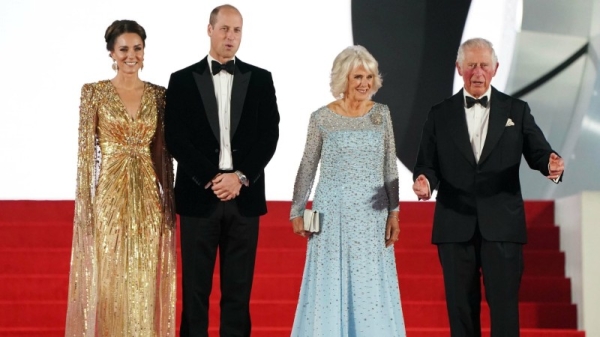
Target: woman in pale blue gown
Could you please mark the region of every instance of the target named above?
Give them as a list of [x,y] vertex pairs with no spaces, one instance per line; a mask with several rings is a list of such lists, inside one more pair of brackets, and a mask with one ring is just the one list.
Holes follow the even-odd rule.
[[[290,217],[294,232],[299,235],[309,237],[304,273],[292,331],[292,337],[401,337],[406,335],[401,305],[393,244],[397,240],[400,231],[398,222],[399,204],[398,179],[393,131],[388,106],[371,101],[371,97],[382,86],[377,61],[363,46],[351,46],[342,51],[335,59],[331,75],[331,92],[337,100],[313,112],[310,118],[305,149],[295,182],[293,200]],[[302,218],[319,164],[320,173],[312,208],[319,213],[321,228],[316,234],[304,231]]]

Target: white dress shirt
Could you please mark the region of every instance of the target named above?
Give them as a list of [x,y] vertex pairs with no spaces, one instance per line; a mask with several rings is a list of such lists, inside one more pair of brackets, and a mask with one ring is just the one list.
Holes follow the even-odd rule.
[[[466,91],[466,89],[463,90],[464,97],[463,99],[470,143],[477,163],[480,158],[485,142],[488,130],[491,94],[491,85],[483,96],[479,97],[479,99],[487,95],[488,99],[487,109],[479,104],[475,104],[470,108],[466,108],[466,96],[474,97]],[[431,194],[431,188],[428,178],[426,180],[430,196]]]
[[[233,75],[223,70],[212,77],[218,109],[219,124],[220,132],[220,140],[219,138],[220,147],[219,168],[223,170],[229,170],[233,169],[231,145],[230,123],[231,101],[231,95],[233,80]],[[212,75],[212,61],[215,60],[210,54],[207,57],[210,72]]]
[[[485,142],[488,130],[490,108],[491,90],[491,85],[485,94],[478,98],[480,99],[485,96],[489,97],[487,107],[484,107],[480,104],[474,104],[471,108],[467,108],[465,103],[465,111],[468,130],[470,143],[477,163],[480,158]],[[463,91],[465,98],[465,102],[467,96],[475,98],[464,89]]]

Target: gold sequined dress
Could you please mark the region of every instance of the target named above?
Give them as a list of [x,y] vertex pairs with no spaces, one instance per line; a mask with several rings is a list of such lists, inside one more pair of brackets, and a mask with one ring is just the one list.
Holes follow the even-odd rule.
[[117,337],[121,336],[152,337],[175,336],[176,273],[175,226],[172,191],[173,172],[172,161],[164,146],[163,121],[165,88],[146,82],[139,110],[135,119],[128,114],[112,83],[108,80],[84,85],[81,94],[77,183],[68,304],[65,337]]

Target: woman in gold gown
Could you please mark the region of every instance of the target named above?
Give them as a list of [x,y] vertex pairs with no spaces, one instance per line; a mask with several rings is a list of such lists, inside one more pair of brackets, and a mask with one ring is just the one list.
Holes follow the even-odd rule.
[[175,336],[176,273],[175,226],[172,192],[173,171],[171,158],[164,147],[163,124],[165,88],[139,80],[138,71],[142,69],[146,35],[144,29],[134,21],[118,20],[108,27],[105,38],[116,75],[113,79],[84,85],[81,94],[77,182],[68,305],[65,336],[114,337],[123,336],[154,337]]

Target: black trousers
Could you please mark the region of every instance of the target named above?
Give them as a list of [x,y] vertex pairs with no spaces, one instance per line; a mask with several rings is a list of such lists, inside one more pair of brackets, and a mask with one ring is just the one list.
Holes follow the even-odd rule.
[[491,328],[491,337],[519,337],[519,317],[518,296],[523,268],[523,261],[522,244],[509,242],[490,242],[481,237],[478,229],[473,237],[469,242],[459,243],[448,243],[438,244],[438,252],[443,272],[447,306],[452,337],[481,337],[480,311],[481,303],[481,283],[480,278],[482,272],[486,299],[490,308]]
[[221,304],[220,337],[250,337],[251,327],[249,305],[254,271],[258,233],[259,217],[245,217],[240,215],[235,200],[219,203],[215,211],[208,218],[201,218],[180,216],[181,231],[182,281],[183,308],[180,337],[208,337],[209,298],[211,291],[217,248],[219,252],[221,295]]

